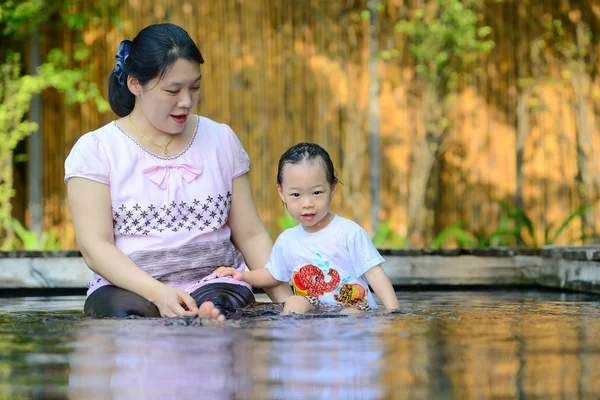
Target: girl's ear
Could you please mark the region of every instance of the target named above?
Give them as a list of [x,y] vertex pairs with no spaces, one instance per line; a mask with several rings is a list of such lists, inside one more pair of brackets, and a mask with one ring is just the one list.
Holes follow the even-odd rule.
[[138,96],[141,92],[141,84],[140,84],[138,79],[133,77],[129,75],[127,78],[127,85],[129,89],[134,96]]
[[282,188],[278,185],[278,193],[280,197],[285,208],[287,209],[287,203],[285,201],[283,192]]
[[335,192],[337,187],[337,183],[333,183],[331,186],[331,188],[332,196]]

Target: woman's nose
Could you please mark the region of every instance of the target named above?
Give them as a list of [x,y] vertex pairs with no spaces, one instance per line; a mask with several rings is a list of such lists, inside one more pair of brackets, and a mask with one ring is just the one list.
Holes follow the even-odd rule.
[[191,107],[192,103],[192,96],[190,92],[188,91],[182,91],[178,102],[178,107],[183,108],[187,108]]

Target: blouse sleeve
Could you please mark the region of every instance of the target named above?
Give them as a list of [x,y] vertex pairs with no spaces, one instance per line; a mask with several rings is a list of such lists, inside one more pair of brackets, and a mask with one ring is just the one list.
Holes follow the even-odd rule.
[[110,166],[104,149],[96,136],[92,133],[88,133],[79,138],[65,161],[65,184],[71,177],[80,177],[89,179],[100,183],[109,184],[110,180]]
[[236,135],[228,125],[223,124],[226,138],[223,141],[226,152],[231,165],[232,178],[235,178],[249,171],[250,167],[250,158]]

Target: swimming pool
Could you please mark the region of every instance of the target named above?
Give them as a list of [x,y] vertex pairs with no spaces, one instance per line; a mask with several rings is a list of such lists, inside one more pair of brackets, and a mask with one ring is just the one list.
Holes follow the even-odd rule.
[[81,312],[84,296],[0,298],[0,398],[61,398],[252,399],[486,399],[509,398],[600,398],[600,341],[599,295],[540,289],[488,289],[451,291],[398,291],[401,308],[399,312],[361,316],[317,315],[298,317],[279,317],[277,306],[261,304],[245,311],[240,319],[221,325],[189,326],[190,320],[122,319],[95,320],[84,318]]

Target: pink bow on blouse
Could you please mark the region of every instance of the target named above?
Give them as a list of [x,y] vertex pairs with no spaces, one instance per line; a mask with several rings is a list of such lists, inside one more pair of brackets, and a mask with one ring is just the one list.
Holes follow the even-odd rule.
[[167,189],[171,170],[177,170],[186,182],[191,182],[197,177],[202,174],[203,166],[199,165],[194,166],[186,164],[181,164],[177,166],[165,166],[157,165],[144,169],[143,173],[148,179],[154,183],[161,189]]

